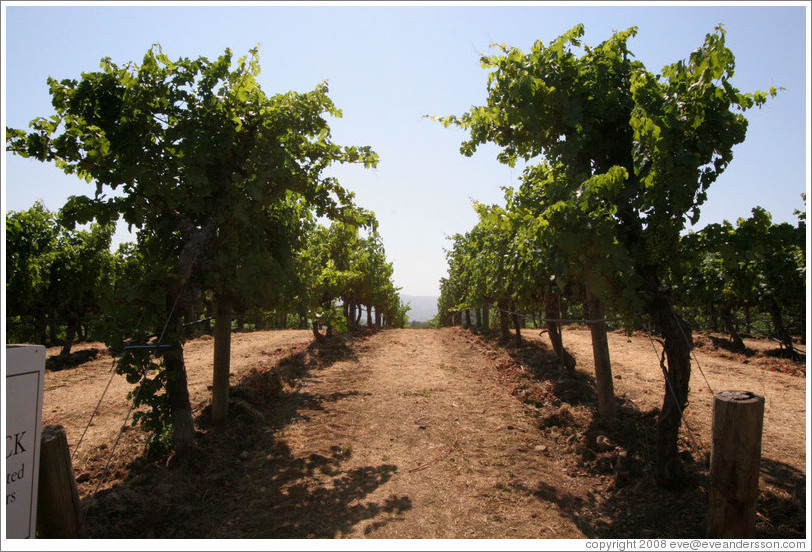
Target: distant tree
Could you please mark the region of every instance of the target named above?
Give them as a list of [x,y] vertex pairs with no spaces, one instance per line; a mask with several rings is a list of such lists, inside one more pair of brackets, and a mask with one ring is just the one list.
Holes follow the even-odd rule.
[[[334,330],[341,331],[348,327],[348,314],[344,310],[350,306],[339,306],[338,300],[344,296],[359,277],[358,273],[351,269],[348,248],[357,235],[357,228],[340,223],[335,223],[328,227],[317,225],[312,228],[306,241],[306,246],[299,254],[299,273],[305,280],[303,287],[306,291],[305,303],[311,323],[311,328],[315,338],[320,341],[332,335]],[[326,335],[321,333],[321,327],[325,327]]]
[[[366,237],[362,235],[359,226],[338,221],[332,223],[329,227],[321,225],[312,226],[305,240],[305,245],[298,254],[297,271],[302,281],[300,287],[314,336],[317,340],[322,341],[336,331],[342,331],[356,326],[362,314],[362,306],[367,307],[367,324],[372,327],[371,308],[375,308],[378,326],[403,327],[406,323],[405,312],[392,278],[393,270],[392,264],[386,260],[386,255],[380,236],[377,231],[377,222],[371,213],[367,213]],[[321,327],[325,327],[326,335],[321,333]]]
[[726,221],[722,224],[709,225],[699,232],[686,235],[681,239],[681,246],[683,271],[672,285],[676,296],[683,305],[696,307],[710,314],[711,319],[715,320],[718,314],[736,349],[745,350],[744,342],[736,330],[733,317],[736,310],[749,304],[753,299],[755,282],[744,252],[738,252],[733,227]]
[[46,209],[40,202],[36,202],[29,210],[8,213],[6,222],[7,270],[6,295],[8,301],[7,314],[25,321],[33,321],[37,342],[47,343],[46,324],[50,322],[52,335],[56,336],[56,327],[60,319],[65,325],[65,334],[61,355],[68,355],[81,326],[90,314],[98,316],[111,288],[113,275],[113,258],[109,248],[114,227],[94,224],[88,230],[75,230],[62,225],[57,216]]
[[735,328],[734,317],[737,310],[759,305],[769,315],[779,341],[791,356],[796,356],[791,337],[784,323],[784,310],[795,311],[806,302],[805,287],[805,221],[799,216],[798,226],[787,223],[773,224],[770,213],[760,207],[754,207],[750,218],[739,218],[735,227],[726,220],[719,224],[710,224],[699,231],[684,236],[681,241],[684,259],[682,271],[675,273],[675,287],[684,303],[717,308],[736,348],[744,349],[744,343]]
[[57,243],[50,260],[48,296],[59,317],[65,321],[66,332],[61,355],[69,355],[75,338],[87,315],[101,316],[102,312],[102,305],[108,301],[113,281],[113,257],[110,251],[111,238],[115,229],[112,224],[103,225],[93,224],[88,230],[70,231],[62,229],[57,238]]
[[755,207],[750,218],[738,220],[735,234],[739,253],[750,260],[756,283],[755,289],[758,299],[770,316],[778,339],[791,357],[798,358],[790,333],[786,327],[784,311],[788,308],[804,307],[806,303],[806,265],[805,244],[806,230],[805,223],[802,219],[797,227],[787,223],[773,224],[769,213],[761,207]]
[[55,313],[48,294],[50,260],[56,245],[58,230],[54,214],[47,210],[42,203],[36,202],[30,209],[23,211],[12,211],[6,214],[6,287],[5,291],[7,323],[9,323],[9,335],[24,335],[24,332],[11,328],[17,323],[33,321],[35,342],[46,344],[47,338],[48,314]]
[[410,304],[403,301],[399,294],[399,288],[392,287],[392,293],[388,295],[386,303],[382,307],[387,327],[392,328],[406,328],[408,324],[408,313],[411,309]]

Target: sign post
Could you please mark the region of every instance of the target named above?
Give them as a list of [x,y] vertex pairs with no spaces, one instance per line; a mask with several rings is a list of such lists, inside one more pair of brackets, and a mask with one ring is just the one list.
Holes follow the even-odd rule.
[[45,362],[45,347],[41,345],[6,345],[6,393],[5,416],[6,421],[5,452],[6,477],[5,492],[6,518],[5,523],[5,538],[35,538],[39,466],[41,420]]

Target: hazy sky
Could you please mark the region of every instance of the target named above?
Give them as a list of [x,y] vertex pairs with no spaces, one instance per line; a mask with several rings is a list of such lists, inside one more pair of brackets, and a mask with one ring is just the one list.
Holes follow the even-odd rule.
[[[321,80],[329,80],[330,96],[345,117],[330,121],[335,142],[344,145],[370,145],[381,157],[377,170],[340,166],[333,171],[345,187],[355,192],[358,204],[376,212],[388,257],[395,263],[395,281],[407,295],[436,295],[446,270],[444,249],[450,246],[446,236],[469,230],[477,221],[470,200],[503,204],[502,186],[515,186],[522,171],[498,164],[495,147],[483,147],[470,159],[458,153],[465,134],[426,119],[422,116],[460,114],[485,101],[487,72],[479,66],[479,53],[491,53],[490,43],[505,43],[527,50],[537,38],[548,42],[581,22],[586,26],[585,44],[595,45],[611,36],[612,31],[638,26],[639,34],[628,43],[632,52],[652,72],[689,55],[720,22],[726,24],[728,44],[737,59],[733,84],[743,91],[782,87],[786,88],[763,109],[748,112],[750,124],[746,142],[734,149],[734,162],[711,189],[698,226],[747,216],[756,204],[771,212],[775,221],[796,221],[793,210],[804,208],[800,195],[808,188],[809,78],[809,2],[739,6],[722,2],[673,7],[663,3],[644,5],[522,3],[518,5],[473,6],[455,2],[444,6],[430,3],[284,6],[257,2],[239,6],[162,5],[157,3],[99,6],[42,5],[3,2],[3,122],[8,127],[25,128],[32,118],[53,114],[45,79],[79,78],[81,72],[96,70],[102,57],[109,56],[115,62],[139,61],[154,42],[160,43],[169,58],[206,56],[213,59],[230,46],[237,58],[259,43],[261,68],[260,83],[265,93],[312,90]],[[55,166],[5,155],[3,166],[4,210],[25,210],[40,198],[50,210],[58,210],[69,195],[92,194],[94,186],[62,174]]]

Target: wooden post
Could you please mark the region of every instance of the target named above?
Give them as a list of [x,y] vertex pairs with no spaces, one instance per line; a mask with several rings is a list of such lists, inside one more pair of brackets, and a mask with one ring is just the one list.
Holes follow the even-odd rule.
[[498,305],[500,321],[500,329],[501,339],[506,342],[509,338],[509,326],[510,324],[509,315],[507,311],[507,304],[504,300],[500,300],[497,305]]
[[42,429],[39,474],[39,483],[37,509],[37,530],[39,538],[84,538],[85,534],[81,522],[81,509],[65,431],[61,425],[48,425]]
[[708,538],[754,538],[761,450],[764,404],[764,397],[745,391],[721,391],[714,395],[712,430],[712,446],[710,464],[710,480],[708,530]]
[[590,281],[591,277],[587,271],[587,277],[585,281],[586,306],[587,316],[593,320],[589,325],[591,334],[595,369],[595,377],[598,400],[598,411],[601,418],[609,421],[617,417],[617,406],[614,394],[610,355],[607,334],[607,326],[605,322],[599,322],[595,320],[603,320],[605,315],[603,303],[594,292]]
[[514,312],[512,316],[515,328],[515,343],[517,347],[521,347],[522,345],[521,330],[520,315]]
[[216,315],[214,333],[213,371],[211,408],[212,422],[216,424],[223,423],[228,417],[228,404],[230,384],[230,353],[231,347],[232,303],[226,298],[218,296],[216,300]]
[[547,292],[545,295],[545,311],[544,315],[547,319],[546,325],[551,344],[556,355],[566,370],[569,377],[574,377],[575,373],[576,359],[563,347],[562,332],[562,324],[551,320],[563,318],[560,308],[560,295],[553,292]]

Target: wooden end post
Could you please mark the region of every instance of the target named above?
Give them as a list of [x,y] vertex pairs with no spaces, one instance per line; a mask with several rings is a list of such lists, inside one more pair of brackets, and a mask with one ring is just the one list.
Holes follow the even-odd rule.
[[81,508],[65,430],[61,425],[49,425],[42,428],[39,474],[39,483],[37,509],[37,532],[39,538],[81,538],[85,536],[81,521]]
[[748,391],[722,391],[714,394],[712,430],[712,446],[710,464],[710,478],[708,532],[708,538],[754,538],[762,437],[763,419],[765,399]]

